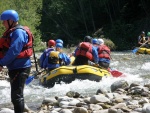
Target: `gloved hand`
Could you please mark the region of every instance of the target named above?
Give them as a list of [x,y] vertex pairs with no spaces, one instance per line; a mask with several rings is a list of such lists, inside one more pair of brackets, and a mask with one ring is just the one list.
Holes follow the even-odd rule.
[[95,67],[99,67],[99,64],[97,63],[94,64]]

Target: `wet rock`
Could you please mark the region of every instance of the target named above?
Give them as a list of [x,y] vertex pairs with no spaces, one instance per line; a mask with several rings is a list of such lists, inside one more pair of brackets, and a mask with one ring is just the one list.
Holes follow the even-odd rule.
[[149,93],[147,92],[143,92],[142,91],[141,96],[148,97],[149,95]]
[[146,113],[150,113],[150,105],[146,107]]
[[67,97],[69,96],[66,96],[62,97],[58,97],[57,101],[58,99],[58,102],[64,101],[68,101],[68,102],[74,99],[72,98]]
[[26,103],[24,107],[24,112],[33,113],[35,112],[30,109],[29,108]]
[[130,112],[128,113],[141,113],[143,112],[132,111]]
[[[126,86],[127,90],[123,88],[116,88],[116,84],[114,85],[116,89],[115,90],[115,91],[111,93],[109,92],[105,92],[99,89],[97,92],[98,95],[94,95],[90,97],[86,96],[82,97],[80,96],[77,98],[73,98],[74,94],[73,92],[69,92],[69,94],[73,94],[71,95],[60,97],[55,97],[55,99],[53,99],[47,98],[43,100],[41,108],[41,111],[36,112],[39,113],[150,113],[150,97],[143,95],[144,92],[150,95],[150,92],[148,87],[144,87],[138,84],[132,84],[131,83],[130,88],[126,85],[122,85],[120,82],[118,86],[124,87]],[[126,84],[126,81],[124,81],[124,84]],[[58,104],[53,104],[56,102]]]
[[53,107],[51,110],[51,111],[55,111],[58,112],[62,110],[62,108],[57,108]]
[[123,107],[120,109],[124,112],[130,112],[132,110],[127,107]]
[[145,103],[142,109],[142,113],[150,113],[150,112],[146,112],[149,111],[150,107],[150,103],[146,103],[146,105]]
[[114,99],[115,104],[116,103],[120,103],[124,101],[123,98],[118,98],[120,97]]
[[148,87],[150,90],[150,84],[145,84],[144,87]]
[[122,80],[114,82],[111,86],[111,91],[113,92],[119,88],[122,88],[123,89],[129,86],[128,82],[124,80]]
[[0,113],[14,113],[14,110],[12,110],[8,108],[1,108],[1,109]]
[[83,100],[85,103],[90,104],[90,98],[92,97],[87,97],[89,98],[84,98]]
[[126,106],[130,109],[134,109],[139,108],[142,106],[138,105],[128,105]]
[[43,104],[55,105],[53,104],[57,102],[58,101],[53,98],[45,98],[42,103]]
[[145,92],[149,92],[149,89],[146,87],[140,86],[136,86],[129,89],[129,94],[137,95],[141,95],[141,93]]
[[126,105],[125,103],[121,103],[117,104],[110,108],[115,109],[120,109],[127,106]]
[[93,111],[92,113],[108,113],[108,109],[104,110]]
[[88,113],[88,110],[86,108],[82,107],[76,107],[75,109],[74,107],[73,113]]
[[66,96],[76,98],[78,98],[80,95],[78,92],[70,91],[66,93]]
[[101,88],[99,88],[96,93],[96,95],[101,94],[106,94],[107,92],[108,91]]
[[142,108],[138,108],[134,109],[134,111],[136,111],[142,113]]
[[64,109],[59,112],[60,113],[71,113],[73,112],[68,109]]
[[130,100],[129,102],[128,100],[126,104],[129,105],[138,105],[139,103],[139,101],[135,100]]
[[70,104],[68,105],[72,106],[76,106],[76,104],[80,102],[79,100],[75,99],[74,99],[68,103]]
[[54,111],[49,112],[52,113],[58,113],[60,112]]
[[139,86],[139,84],[135,83],[131,83],[129,88],[136,87],[134,86]]
[[145,98],[141,98],[141,100],[139,100],[139,104],[149,103],[149,99]]
[[104,103],[96,103],[99,105],[104,109],[108,109],[112,107],[112,106],[109,105]]
[[113,99],[120,96],[120,94],[116,93],[106,93],[106,97],[110,98],[108,99]]
[[84,105],[88,105],[84,102],[80,102],[75,105],[78,107],[82,107]]
[[65,105],[67,105],[68,107],[69,103],[70,102],[65,101],[61,101],[59,104],[60,108],[61,107]]
[[115,90],[114,93],[123,94],[127,92],[123,89],[119,88]]
[[111,101],[106,97],[103,95],[95,95],[91,97],[90,100],[91,105],[92,104],[101,103],[106,103]]
[[40,111],[37,113],[45,113],[47,111]]
[[101,110],[102,108],[100,105],[90,104],[88,109],[89,109],[93,111]]
[[108,111],[108,113],[117,113],[117,109],[110,108]]
[[44,104],[42,104],[40,109],[43,110],[48,110],[48,106]]

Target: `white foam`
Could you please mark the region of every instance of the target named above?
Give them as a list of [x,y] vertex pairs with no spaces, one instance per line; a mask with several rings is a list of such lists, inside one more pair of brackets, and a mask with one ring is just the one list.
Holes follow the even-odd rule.
[[141,69],[145,70],[149,70],[150,72],[149,66],[150,68],[150,62],[148,62],[144,63],[141,67]]

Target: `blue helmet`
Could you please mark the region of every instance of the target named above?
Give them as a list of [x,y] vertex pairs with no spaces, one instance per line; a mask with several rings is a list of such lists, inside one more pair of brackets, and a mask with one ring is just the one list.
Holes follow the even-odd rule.
[[17,12],[14,10],[6,10],[1,14],[0,19],[1,20],[12,20],[16,22],[19,20],[19,16]]
[[56,43],[59,43],[63,44],[63,40],[59,39],[58,40],[57,38]]
[[61,43],[57,43],[56,46],[56,48],[63,48],[63,45]]
[[99,44],[99,43],[98,39],[94,38],[93,40],[92,38],[92,44]]

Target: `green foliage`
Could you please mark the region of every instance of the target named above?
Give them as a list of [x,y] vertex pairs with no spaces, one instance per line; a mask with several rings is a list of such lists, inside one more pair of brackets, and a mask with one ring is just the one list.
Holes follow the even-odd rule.
[[[150,31],[150,18],[149,20],[150,14],[150,4],[149,0],[92,0],[94,1],[88,0],[14,0],[8,1],[10,0],[5,0],[0,2],[0,13],[7,9],[14,9],[19,13],[20,17],[20,24],[29,26],[35,37],[35,48],[39,51],[45,48],[45,46],[42,46],[41,41],[47,42],[50,39],[55,39],[59,38],[63,39],[65,46],[73,44],[78,44],[78,42],[83,41],[83,37],[87,35],[101,37],[103,34],[105,38],[108,39],[108,45],[112,48],[117,50],[121,50],[130,49],[134,46],[136,46],[138,36],[140,32],[144,30],[146,32]],[[0,23],[0,34],[4,33],[4,29]]]
[[[40,48],[36,46],[41,42],[41,35],[40,31],[37,27],[39,26],[41,18],[41,16],[38,11],[41,10],[42,6],[42,0],[14,0],[8,1],[10,0],[4,0],[6,1],[1,1],[0,6],[1,7],[0,10],[1,14],[4,10],[12,9],[16,10],[18,12],[19,16],[19,24],[23,25],[28,26],[34,35],[34,44],[36,45],[35,49]],[[2,23],[0,26],[0,30],[1,36],[4,30],[4,28],[2,28]]]
[[116,49],[116,45],[113,43],[115,42],[113,42],[109,39],[104,38],[103,41],[104,39],[105,45],[107,45],[111,50],[115,50]]
[[133,46],[133,41],[137,38],[133,37],[133,30],[135,29],[133,25],[129,24],[125,24],[124,22],[120,21],[116,21],[112,27],[109,26],[105,27],[105,31],[107,31],[106,36],[107,37],[113,41],[115,43],[116,47],[117,50],[121,50],[130,49],[131,47],[132,44]]

